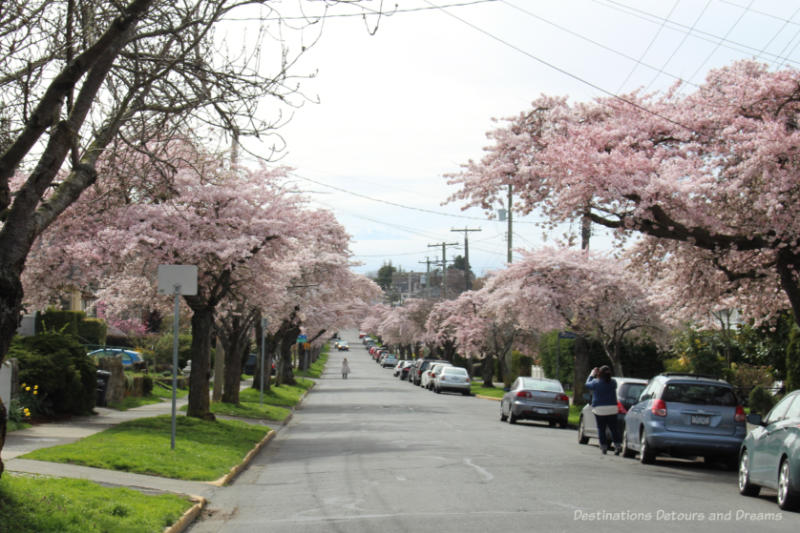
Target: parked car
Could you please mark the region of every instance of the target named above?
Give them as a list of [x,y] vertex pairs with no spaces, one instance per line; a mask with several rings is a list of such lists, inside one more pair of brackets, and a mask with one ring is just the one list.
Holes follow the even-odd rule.
[[452,364],[448,362],[439,362],[429,366],[427,370],[423,372],[421,382],[421,386],[429,390],[433,390],[433,383],[435,378],[444,366],[452,366]]
[[466,369],[460,367],[448,366],[443,366],[438,369],[434,378],[433,388],[436,393],[440,393],[443,391],[450,391],[459,392],[468,397],[471,393],[471,383],[469,375]]
[[[618,435],[622,435],[624,431],[625,417],[628,409],[637,402],[640,395],[647,385],[647,380],[634,378],[618,377],[613,377],[617,384],[617,404],[618,412],[617,417]],[[580,415],[578,427],[578,442],[581,444],[587,444],[590,438],[598,438],[598,433],[596,419],[592,411],[591,402],[583,407]],[[607,433],[607,442],[612,442],[612,437],[609,430]]]
[[738,484],[740,493],[747,496],[757,496],[763,486],[777,491],[777,503],[782,510],[800,510],[800,389],[787,395],[773,407],[764,419],[758,414],[749,414],[747,421],[756,426],[745,438],[740,448]]
[[667,454],[677,457],[690,457],[703,456],[706,461],[725,460],[732,466],[736,466],[740,447],[746,433],[745,413],[737,398],[732,386],[726,381],[707,376],[682,373],[663,373],[651,379],[636,404],[629,409],[625,419],[625,428],[623,432],[623,456],[634,457],[638,451],[641,463],[652,463],[658,454]]
[[[243,367],[243,373],[247,375],[254,375],[257,367],[258,354],[250,353]],[[275,375],[276,371],[276,365],[273,359],[271,370],[271,375]]]
[[381,364],[383,368],[389,367],[393,367],[397,364],[397,360],[398,361],[396,356],[392,354],[386,354],[383,358]]
[[88,352],[88,356],[95,358],[110,357],[121,356],[123,368],[132,369],[140,369],[145,367],[145,363],[140,353],[136,351],[122,348],[103,348]]
[[408,368],[408,366],[414,361],[408,360],[399,360],[394,368],[393,375],[396,377],[401,377],[403,370]]
[[518,377],[501,399],[501,413],[500,420],[515,424],[519,419],[540,420],[547,421],[551,427],[558,424],[562,428],[567,426],[569,411],[569,398],[564,392],[563,386],[558,380],[542,378]]
[[422,359],[418,361],[418,365],[415,365],[416,372],[412,374],[412,380],[415,385],[422,386],[422,377],[424,373],[428,370],[431,365],[438,363],[444,363],[448,361],[433,359]]
[[411,370],[415,363],[416,362],[412,360],[408,360],[406,366],[405,364],[403,368],[401,368],[399,377],[402,381],[403,380],[409,379],[410,373]]

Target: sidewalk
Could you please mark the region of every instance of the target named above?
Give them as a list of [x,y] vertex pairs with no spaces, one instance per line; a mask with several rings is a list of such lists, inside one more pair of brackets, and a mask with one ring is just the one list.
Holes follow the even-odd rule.
[[[76,417],[64,422],[44,423],[29,428],[8,433],[2,453],[6,472],[11,472],[83,479],[109,486],[124,486],[145,491],[168,492],[202,497],[209,500],[218,487],[209,482],[188,481],[74,465],[24,459],[18,457],[34,450],[73,442],[102,431],[122,422],[130,420],[171,414],[171,400],[121,411],[95,406],[96,415]],[[178,416],[185,416],[179,409],[188,403],[185,398],[177,401]],[[242,387],[249,386],[249,382],[243,382]]]

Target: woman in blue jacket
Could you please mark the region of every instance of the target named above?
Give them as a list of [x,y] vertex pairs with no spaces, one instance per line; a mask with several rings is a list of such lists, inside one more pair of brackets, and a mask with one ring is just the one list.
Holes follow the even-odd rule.
[[619,433],[617,422],[617,383],[612,377],[611,369],[606,365],[599,368],[595,367],[591,372],[585,385],[592,393],[592,411],[596,418],[600,447],[603,454],[607,454],[608,446],[606,435],[606,428],[609,428],[613,436],[615,455],[619,455],[621,448],[621,437]]

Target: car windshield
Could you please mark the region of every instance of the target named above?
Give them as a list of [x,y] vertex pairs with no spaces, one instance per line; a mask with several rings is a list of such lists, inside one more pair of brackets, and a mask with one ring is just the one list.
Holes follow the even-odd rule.
[[550,381],[526,378],[522,378],[521,381],[522,388],[530,390],[535,390],[553,392],[563,392],[563,389],[559,383],[552,381]]
[[733,390],[729,387],[711,384],[689,383],[668,383],[664,391],[661,399],[666,402],[675,402],[700,405],[730,406],[735,407],[738,403]]
[[639,397],[646,386],[646,384],[632,383],[627,383],[629,384],[624,384],[620,387],[619,394],[620,397],[626,400],[635,402]]

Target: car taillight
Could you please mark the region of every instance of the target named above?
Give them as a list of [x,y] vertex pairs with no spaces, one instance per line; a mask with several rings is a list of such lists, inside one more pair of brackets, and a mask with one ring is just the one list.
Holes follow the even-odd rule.
[[655,416],[666,417],[667,415],[667,407],[664,401],[660,399],[655,399],[651,407],[651,411]]
[[569,398],[567,395],[563,394],[558,394],[556,397],[556,401],[569,403]]
[[532,394],[528,391],[519,391],[516,393],[516,397],[525,398],[531,398],[532,396]]
[[618,413],[619,414],[625,414],[627,413],[627,409],[618,401],[617,403]]
[[747,421],[746,420],[746,415],[742,406],[741,405],[737,405],[734,418],[735,422],[739,423]]

